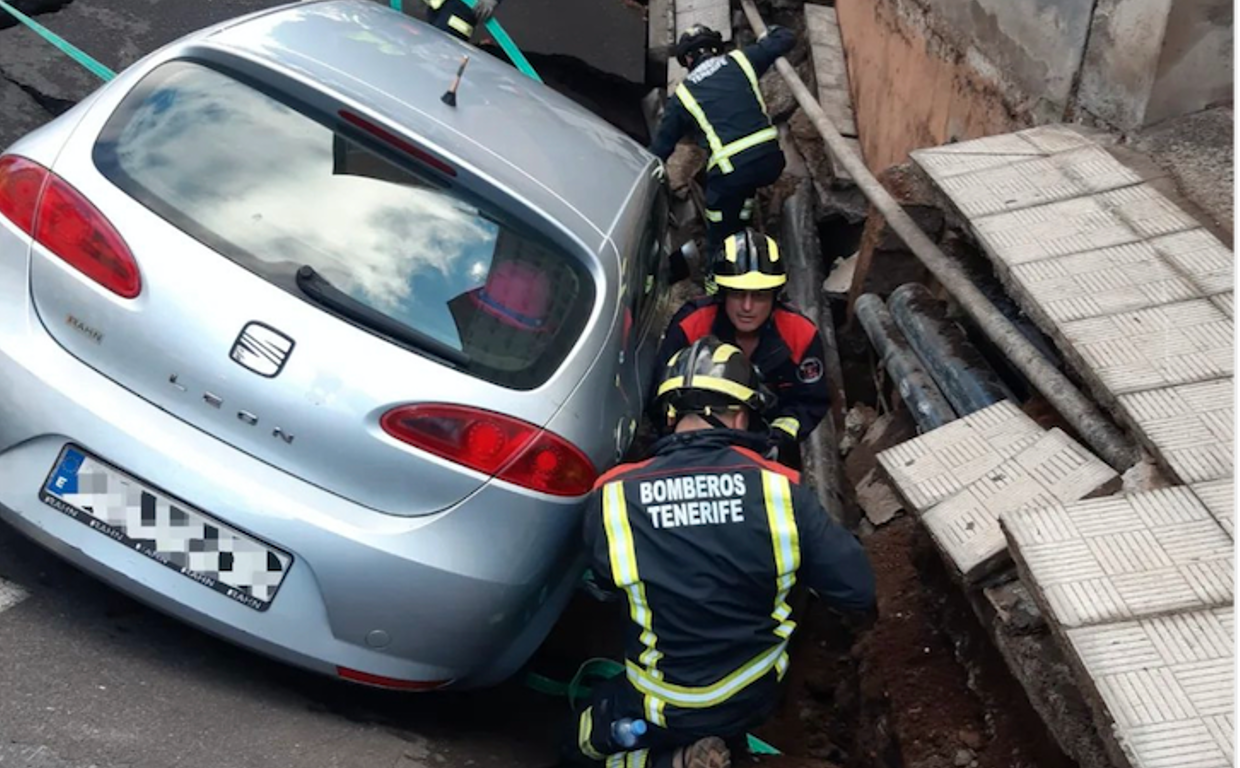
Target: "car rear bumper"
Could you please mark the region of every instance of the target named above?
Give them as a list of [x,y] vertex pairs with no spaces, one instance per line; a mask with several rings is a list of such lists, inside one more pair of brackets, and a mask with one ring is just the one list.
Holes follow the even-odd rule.
[[[149,404],[69,355],[48,335],[29,302],[20,238],[0,219],[0,516],[31,538],[93,575],[157,608],[221,637],[290,663],[335,676],[338,666],[401,681],[450,681],[464,687],[496,683],[513,672],[534,652],[570,596],[580,567],[574,543],[579,517],[577,505],[528,496],[492,482],[444,513],[418,518],[393,517],[360,507],[253,458]],[[65,444],[70,442],[219,520],[292,554],[295,560],[270,608],[260,612],[234,601],[80,523],[40,500],[39,490]]]

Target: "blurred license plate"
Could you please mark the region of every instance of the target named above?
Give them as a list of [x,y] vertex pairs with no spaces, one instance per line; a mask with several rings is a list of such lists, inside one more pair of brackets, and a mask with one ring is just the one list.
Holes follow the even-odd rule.
[[270,547],[182,503],[73,446],[65,446],[42,489],[40,499],[61,512],[193,580],[255,610],[264,611],[268,608],[293,561],[291,555]]

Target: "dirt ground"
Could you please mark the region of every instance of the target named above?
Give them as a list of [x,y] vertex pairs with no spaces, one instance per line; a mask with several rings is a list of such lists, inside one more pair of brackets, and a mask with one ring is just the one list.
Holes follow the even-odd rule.
[[878,530],[864,540],[877,575],[880,617],[875,627],[854,636],[819,606],[804,621],[786,701],[777,717],[757,733],[788,756],[762,760],[763,764],[783,768],[1034,768],[1069,768],[1074,765],[1054,745],[1016,683],[986,639],[963,598],[950,584],[937,554],[916,521],[905,516]]

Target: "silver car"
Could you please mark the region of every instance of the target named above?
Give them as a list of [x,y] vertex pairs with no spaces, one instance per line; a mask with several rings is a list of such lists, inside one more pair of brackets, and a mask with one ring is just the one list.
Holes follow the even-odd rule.
[[[666,293],[666,201],[655,159],[621,132],[504,63],[371,0],[332,0],[284,6],[205,29],[153,53],[59,118],[5,150],[0,168],[0,515],[24,534],[113,586],[200,628],[288,663],[356,682],[407,690],[484,686],[503,680],[527,661],[559,615],[582,573],[578,534],[582,498],[631,442],[660,330],[652,326]],[[441,100],[465,54],[471,57],[453,107]]]

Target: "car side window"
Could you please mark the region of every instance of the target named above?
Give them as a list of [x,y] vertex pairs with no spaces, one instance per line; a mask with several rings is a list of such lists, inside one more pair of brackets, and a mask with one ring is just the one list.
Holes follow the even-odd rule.
[[632,312],[638,326],[644,328],[658,304],[661,282],[660,271],[663,267],[667,253],[668,199],[666,188],[660,184],[654,197],[647,218],[647,223],[639,242],[638,257],[631,286]]

